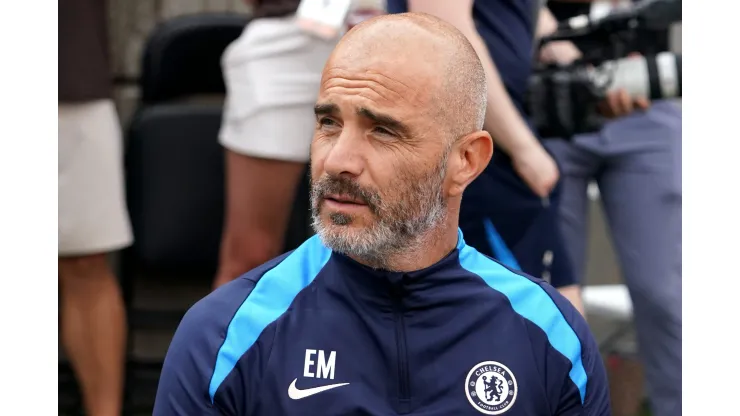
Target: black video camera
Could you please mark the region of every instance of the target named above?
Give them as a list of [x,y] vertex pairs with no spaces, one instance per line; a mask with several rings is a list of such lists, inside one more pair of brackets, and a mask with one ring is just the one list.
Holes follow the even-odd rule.
[[604,17],[596,19],[583,15],[560,22],[555,33],[540,40],[538,50],[550,42],[568,40],[578,44],[583,52],[582,58],[566,66],[555,64],[537,64],[530,79],[527,97],[527,109],[536,129],[541,137],[570,139],[576,134],[593,132],[601,129],[606,120],[597,110],[597,105],[611,90],[624,89],[633,97],[644,97],[654,100],[682,97],[681,55],[667,52],[627,58],[628,53],[638,50],[639,41],[645,33],[667,30],[673,22],[681,22],[681,0],[644,0],[629,9],[614,12]]

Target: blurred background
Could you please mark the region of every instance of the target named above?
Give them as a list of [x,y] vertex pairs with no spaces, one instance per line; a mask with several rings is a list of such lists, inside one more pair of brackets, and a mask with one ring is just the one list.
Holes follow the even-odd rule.
[[147,40],[156,26],[173,18],[195,14],[226,13],[240,14],[248,18],[251,14],[251,8],[244,0],[108,0],[108,22],[111,64],[114,80],[114,96],[123,126],[128,124],[137,105],[140,96],[139,79],[142,56]]

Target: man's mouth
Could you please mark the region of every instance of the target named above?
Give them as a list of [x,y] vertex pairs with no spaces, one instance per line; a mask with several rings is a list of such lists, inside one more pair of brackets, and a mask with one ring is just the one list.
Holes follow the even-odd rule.
[[332,202],[342,204],[363,205],[367,205],[362,199],[353,197],[348,195],[334,194],[329,194],[324,196],[324,199]]

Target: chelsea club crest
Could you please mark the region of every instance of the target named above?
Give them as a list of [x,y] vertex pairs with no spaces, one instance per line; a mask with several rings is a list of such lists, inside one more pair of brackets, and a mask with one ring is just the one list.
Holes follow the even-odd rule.
[[471,369],[466,378],[465,386],[466,396],[471,405],[480,412],[489,415],[498,415],[502,414],[511,408],[516,400],[518,389],[516,380],[513,374],[507,366],[495,361],[486,361],[478,364]]

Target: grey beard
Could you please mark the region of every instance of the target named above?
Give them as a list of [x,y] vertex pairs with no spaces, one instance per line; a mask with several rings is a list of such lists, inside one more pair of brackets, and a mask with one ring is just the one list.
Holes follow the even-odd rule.
[[425,243],[424,238],[446,220],[446,202],[441,194],[449,152],[447,148],[440,162],[433,173],[425,178],[410,178],[408,187],[398,202],[393,206],[378,198],[374,199],[376,222],[361,232],[348,229],[353,217],[338,213],[332,213],[329,217],[330,225],[326,226],[322,221],[317,208],[321,197],[321,192],[311,192],[312,226],[324,245],[334,251],[360,260],[369,266],[377,269],[392,270],[392,260],[400,255],[414,251]]

